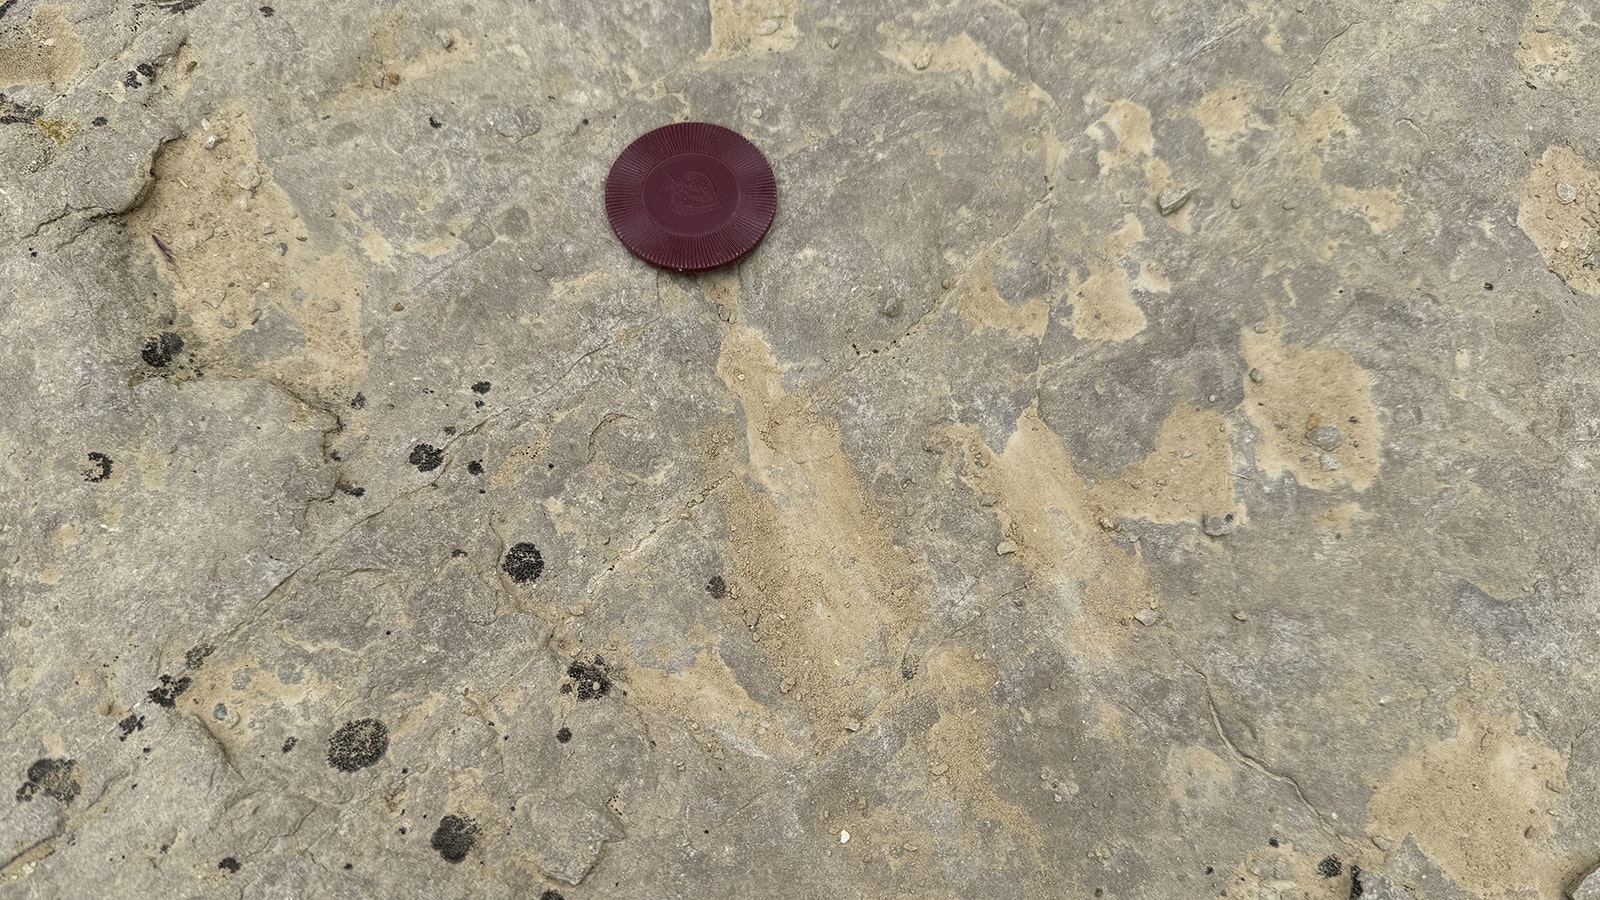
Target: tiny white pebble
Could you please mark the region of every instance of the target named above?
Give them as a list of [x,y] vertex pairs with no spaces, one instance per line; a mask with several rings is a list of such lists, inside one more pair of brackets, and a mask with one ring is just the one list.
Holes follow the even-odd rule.
[[846,830],[841,830],[839,833],[839,842],[842,844],[847,844],[850,839],[850,833]]

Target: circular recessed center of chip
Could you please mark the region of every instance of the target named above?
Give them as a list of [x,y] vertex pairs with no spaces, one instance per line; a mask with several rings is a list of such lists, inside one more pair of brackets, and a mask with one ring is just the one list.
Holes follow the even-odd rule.
[[768,232],[776,212],[776,183],[770,164],[755,146],[734,131],[707,123],[679,123],[651,131],[635,141],[618,158],[606,179],[605,194],[607,216],[618,238],[630,251],[651,264],[679,271],[705,271],[735,262],[753,249]]

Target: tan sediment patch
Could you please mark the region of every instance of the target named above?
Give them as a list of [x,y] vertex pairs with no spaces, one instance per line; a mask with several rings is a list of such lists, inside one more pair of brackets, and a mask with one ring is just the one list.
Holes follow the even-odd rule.
[[1357,132],[1336,102],[1330,100],[1325,102],[1298,124],[1295,130],[1295,140],[1301,155],[1301,173],[1314,181],[1321,181],[1324,149],[1338,135],[1351,135]]
[[1337,505],[1318,513],[1316,520],[1318,530],[1336,537],[1344,537],[1350,535],[1354,523],[1360,518],[1365,518],[1366,514],[1357,503],[1351,502]]
[[[345,252],[318,253],[288,196],[272,182],[270,170],[260,161],[247,117],[241,108],[232,105],[215,113],[211,126],[166,145],[155,161],[155,180],[148,200],[128,216],[129,230],[170,286],[171,294],[196,356],[209,368],[234,368],[239,374],[258,376],[325,404],[348,401],[368,364],[359,329],[362,284]],[[259,328],[277,328],[284,337],[269,358],[260,350],[240,352]],[[212,150],[203,145],[211,134],[221,139]]]
[[1341,210],[1359,214],[1365,217],[1373,234],[1381,235],[1395,227],[1402,219],[1404,212],[1398,189],[1386,188],[1357,189],[1337,184],[1333,189],[1335,203]]
[[1119,99],[1111,102],[1105,114],[1087,129],[1087,133],[1103,143],[1107,131],[1115,138],[1115,146],[1103,149],[1099,153],[1099,161],[1102,169],[1114,169],[1126,166],[1141,166],[1154,152],[1151,113],[1143,106],[1128,99]]
[[1543,84],[1556,84],[1569,81],[1571,77],[1570,65],[1582,57],[1576,46],[1557,32],[1571,18],[1563,14],[1567,4],[1564,0],[1534,0],[1525,18],[1515,54],[1526,78]]
[[[1320,490],[1331,490],[1343,484],[1364,492],[1378,473],[1381,432],[1372,398],[1369,378],[1348,353],[1333,349],[1313,349],[1283,342],[1278,332],[1282,322],[1273,322],[1260,333],[1248,328],[1241,331],[1241,351],[1249,367],[1261,379],[1244,378],[1244,408],[1261,437],[1256,449],[1256,467],[1275,477],[1289,471],[1302,485]],[[1342,440],[1336,449],[1326,452],[1311,443],[1306,433],[1321,424],[1339,427]]]
[[690,643],[702,647],[689,665],[675,670],[666,670],[645,665],[643,659],[635,655],[637,662],[628,672],[629,695],[643,705],[670,712],[684,722],[693,724],[740,753],[766,758],[776,756],[786,759],[809,757],[809,748],[794,747],[791,737],[799,732],[786,718],[751,698],[712,645],[716,640],[698,626],[688,637]]
[[1157,433],[1152,451],[1142,460],[1127,467],[1118,478],[1096,484],[1087,494],[1089,503],[1101,516],[1137,518],[1161,524],[1200,523],[1206,514],[1234,513],[1242,521],[1244,509],[1235,507],[1229,425],[1221,414],[1185,403],[1170,412]]
[[27,20],[19,24],[0,44],[0,89],[29,84],[62,84],[71,80],[84,62],[85,45],[66,15],[67,7],[53,4],[42,4],[34,7]]
[[910,626],[921,615],[913,593],[909,554],[893,544],[887,525],[863,488],[854,462],[843,451],[837,425],[819,417],[804,394],[784,388],[781,368],[762,335],[737,321],[737,280],[726,275],[708,277],[708,295],[736,310],[722,346],[717,372],[745,411],[750,459],[745,477],[733,479],[728,489],[730,614],[749,626],[780,677],[793,681],[795,694],[810,710],[819,748],[831,747],[844,739],[843,722],[861,719],[902,685],[899,668]]
[[[909,70],[942,73],[960,72],[968,74],[975,83],[1001,84],[1013,79],[1013,73],[980,46],[965,31],[938,44],[901,35],[894,27],[893,22],[879,25],[879,32],[888,38],[888,46],[880,53],[886,58]],[[1049,97],[1040,90],[1037,96],[1031,91],[1017,101],[1020,105],[1013,109],[1013,113],[1021,113],[1031,108],[1031,103]]]
[[787,51],[797,44],[799,33],[794,21],[798,10],[798,0],[710,0],[710,43],[700,58],[701,63],[710,63],[771,52]]
[[1225,155],[1235,150],[1251,130],[1268,130],[1252,115],[1253,108],[1246,89],[1239,84],[1229,84],[1207,92],[1193,108],[1192,115],[1204,130],[1209,152],[1213,155]]
[[961,284],[954,300],[954,308],[977,329],[991,329],[1008,330],[1034,338],[1042,338],[1048,325],[1050,309],[1048,301],[1040,297],[1028,297],[1015,305],[1000,295],[993,278],[991,263],[982,267],[982,274]]
[[1195,807],[1208,808],[1223,808],[1234,800],[1236,773],[1235,767],[1204,747],[1195,745],[1186,747],[1173,747],[1168,750],[1164,772],[1170,801],[1180,809]]
[[1350,895],[1350,881],[1348,877],[1325,878],[1316,869],[1324,854],[1318,851],[1300,848],[1290,841],[1282,841],[1278,847],[1261,847],[1245,856],[1232,872],[1227,883],[1226,896],[1235,900],[1346,900]]
[[[1533,242],[1551,270],[1571,288],[1590,295],[1600,295],[1600,215],[1593,210],[1600,207],[1600,175],[1568,146],[1551,146],[1545,151],[1524,182],[1519,199],[1517,222],[1519,227]],[[1567,191],[1569,186],[1571,202],[1562,200],[1562,193]]]
[[1073,269],[1066,273],[1068,287],[1064,299],[1071,304],[1073,334],[1082,339],[1119,341],[1129,339],[1143,330],[1147,322],[1145,315],[1133,299],[1133,289],[1164,293],[1170,290],[1170,284],[1158,267],[1148,263],[1137,263],[1138,275],[1130,276],[1126,268],[1135,246],[1144,239],[1144,231],[1137,217],[1129,212],[1119,228],[1090,245],[1084,253],[1082,270]]
[[1375,792],[1367,808],[1369,833],[1397,841],[1411,834],[1421,849],[1452,879],[1481,898],[1523,896],[1526,889],[1537,889],[1539,897],[1554,900],[1562,896],[1560,880],[1565,870],[1550,842],[1555,820],[1548,812],[1566,781],[1566,763],[1558,751],[1539,742],[1519,721],[1486,715],[1458,700],[1449,705],[1457,725],[1453,736],[1426,744],[1401,760]]
[[959,443],[966,460],[964,479],[977,495],[998,497],[993,508],[1006,538],[1016,543],[1018,561],[1043,582],[1056,588],[1056,596],[1063,600],[1062,636],[1076,651],[1102,662],[1126,634],[1122,626],[1135,611],[1153,606],[1159,596],[1136,549],[1130,552],[1117,544],[1121,533],[1103,530],[1090,490],[1074,469],[1069,453],[1034,409],[1024,411],[1005,447],[998,454],[985,445],[975,427],[953,427],[947,433]]

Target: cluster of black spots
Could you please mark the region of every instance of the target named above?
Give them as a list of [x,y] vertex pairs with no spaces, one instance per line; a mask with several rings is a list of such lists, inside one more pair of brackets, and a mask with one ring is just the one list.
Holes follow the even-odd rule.
[[727,586],[724,578],[720,575],[714,575],[708,581],[706,587],[708,592],[713,599],[722,600],[727,596]]
[[1206,866],[1204,870],[1204,874],[1208,875],[1212,875],[1214,872],[1214,868],[1211,866]]
[[286,754],[292,751],[298,743],[298,738],[294,736],[291,736],[287,738],[282,746],[282,752]]
[[565,900],[564,896],[558,891],[551,889],[547,889],[541,893],[539,900]]
[[231,873],[236,873],[240,871],[241,865],[239,861],[235,858],[230,856],[223,859],[219,862],[218,867]]
[[1353,863],[1350,867],[1350,875],[1351,879],[1348,897],[1352,900],[1359,898],[1364,894],[1364,886],[1361,879],[1361,868]]
[[185,663],[188,669],[192,670],[201,668],[205,660],[210,654],[214,652],[215,648],[210,645],[199,645],[186,652],[185,659]]
[[435,129],[438,129],[442,127],[443,123],[433,116],[429,116],[428,121],[430,126]]
[[75,776],[77,765],[75,760],[67,758],[42,758],[30,765],[26,773],[26,780],[16,793],[16,799],[20,802],[31,801],[35,795],[41,793],[62,803],[68,803],[77,797],[81,789],[81,784]]
[[481,460],[468,461],[467,470],[471,475],[482,475],[485,470]]
[[125,741],[134,731],[141,730],[145,727],[145,721],[143,716],[131,713],[118,722],[119,736],[119,741]]
[[182,353],[185,344],[183,338],[175,332],[165,331],[146,339],[142,347],[141,355],[146,364],[154,368],[164,368],[170,365],[178,355]]
[[544,569],[544,563],[541,552],[533,543],[519,542],[508,549],[502,561],[502,568],[512,580],[518,583],[528,583],[538,580]]
[[476,822],[471,818],[453,815],[445,815],[440,821],[430,840],[431,845],[448,863],[461,863],[475,844],[480,830]]
[[354,409],[363,409],[367,404],[367,398],[365,398],[364,394],[358,392],[349,402],[350,407]]
[[482,395],[488,394],[492,388],[491,382],[487,381],[480,381],[472,385],[471,390],[475,393]]
[[1342,863],[1336,855],[1329,855],[1320,861],[1317,868],[1320,875],[1325,878],[1334,878],[1338,876],[1342,873],[1343,867]]
[[0,93],[0,125],[9,124],[31,124],[35,122],[43,115],[44,111],[42,107],[24,104],[7,98],[4,93]]
[[352,485],[341,482],[336,485],[337,489],[348,496],[357,497],[365,496],[366,491],[364,487]]
[[388,727],[378,719],[364,718],[347,722],[336,731],[329,740],[327,755],[329,765],[338,771],[353,772],[373,765],[383,757],[389,745]]
[[99,452],[90,452],[86,455],[90,463],[84,473],[85,480],[89,482],[103,482],[111,476],[113,469],[113,460],[109,455]]
[[570,742],[573,736],[570,728],[564,726],[557,731],[556,736],[558,742],[564,744]]
[[160,677],[160,684],[146,693],[149,699],[158,705],[169,708],[175,707],[177,698],[192,685],[192,679],[187,676],[182,676],[175,679],[163,673]]
[[409,462],[417,468],[419,472],[428,472],[438,469],[444,461],[444,455],[442,450],[426,443],[419,443],[414,446],[409,456]]
[[263,17],[271,18],[275,13],[275,9],[271,6],[262,6],[258,8]]
[[603,658],[596,655],[591,662],[576,660],[569,665],[566,675],[571,681],[560,686],[561,693],[571,693],[575,690],[577,698],[581,701],[603,698],[610,693],[612,686],[610,668]]

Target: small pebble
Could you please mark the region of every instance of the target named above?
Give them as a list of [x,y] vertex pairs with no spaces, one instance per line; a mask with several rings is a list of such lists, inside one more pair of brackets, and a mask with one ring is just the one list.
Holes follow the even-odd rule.
[[1248,621],[1248,616],[1243,610],[1236,610],[1233,614],[1233,616],[1236,620],[1241,622]]
[[1157,200],[1158,209],[1161,215],[1168,216],[1180,209],[1189,199],[1191,195],[1191,189],[1174,186],[1162,191]]
[[1212,536],[1223,536],[1232,533],[1235,529],[1235,516],[1231,513],[1225,514],[1207,514],[1203,521],[1203,527],[1206,534]]
[[1321,425],[1309,430],[1306,436],[1311,443],[1323,451],[1333,451],[1342,443],[1342,436],[1339,428],[1334,425]]
[[1145,626],[1153,626],[1160,618],[1160,612],[1154,609],[1144,609],[1134,615],[1135,619]]
[[239,170],[236,176],[236,183],[242,190],[253,190],[261,184],[262,178],[259,168],[252,163]]
[[841,723],[843,729],[848,732],[854,733],[859,732],[861,728],[861,724],[858,720],[848,719]]
[[1562,182],[1557,185],[1556,190],[1557,198],[1564,204],[1570,204],[1575,202],[1577,198],[1577,192],[1575,186]]
[[847,844],[851,838],[850,833],[846,830],[841,830],[839,833],[839,840],[840,844]]
[[1249,370],[1248,377],[1254,383],[1258,384],[1262,382],[1263,378],[1261,371],[1257,368],[1253,368]]
[[837,48],[840,41],[837,36],[830,36],[827,40],[827,44],[830,49]]
[[930,771],[932,775],[937,776],[945,775],[949,768],[948,765],[940,763],[931,767]]
[[220,142],[221,139],[216,135],[209,135],[205,140],[203,144],[204,149],[208,151],[214,150]]
[[761,20],[757,25],[756,30],[757,34],[764,36],[772,35],[778,30],[779,24],[776,20],[769,18]]
[[1008,539],[1000,542],[996,545],[995,550],[996,554],[1003,556],[1017,552],[1019,546],[1013,541]]
[[1340,464],[1333,456],[1326,454],[1322,454],[1320,460],[1322,470],[1326,472],[1336,471],[1341,468]]
[[913,59],[913,65],[916,70],[925,70],[931,64],[932,56],[932,47],[926,47]]
[[790,693],[794,688],[796,683],[794,679],[785,677],[780,683],[780,692],[784,694]]
[[758,107],[751,111],[752,118],[759,119],[763,117],[764,113],[763,109]]
[[1230,199],[1230,207],[1236,210],[1242,207],[1241,201],[1237,198]]

